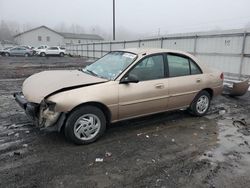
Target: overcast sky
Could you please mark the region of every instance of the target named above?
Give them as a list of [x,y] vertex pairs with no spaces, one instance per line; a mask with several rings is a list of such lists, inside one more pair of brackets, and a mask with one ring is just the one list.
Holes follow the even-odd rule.
[[[250,0],[116,0],[116,20],[117,28],[124,31],[154,36],[158,34],[163,35],[168,33],[200,31],[204,30],[223,29],[240,28],[245,27],[247,23],[250,23]],[[98,27],[111,34],[112,32],[112,0],[0,0],[0,20],[4,20],[15,21],[21,24],[30,24],[35,26],[46,25],[53,28],[63,23],[67,25],[76,24],[83,26],[85,28],[91,28]]]

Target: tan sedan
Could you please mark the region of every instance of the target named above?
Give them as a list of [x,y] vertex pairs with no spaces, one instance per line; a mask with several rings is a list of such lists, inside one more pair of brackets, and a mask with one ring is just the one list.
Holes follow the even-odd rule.
[[123,49],[125,50],[114,51],[109,53],[90,65],[80,70],[69,70],[47,71],[35,74],[26,79],[23,84],[22,93],[15,93],[14,96],[17,102],[25,109],[26,113],[34,122],[38,127],[54,127],[59,131],[63,130],[67,139],[78,144],[84,144],[93,142],[103,134],[106,128],[107,124],[128,119],[157,113],[172,110],[184,108],[188,109],[191,113],[197,116],[202,116],[206,114],[209,108],[212,97],[219,95],[222,91],[223,77],[223,73],[211,69],[207,67],[190,54],[183,52],[165,49]]

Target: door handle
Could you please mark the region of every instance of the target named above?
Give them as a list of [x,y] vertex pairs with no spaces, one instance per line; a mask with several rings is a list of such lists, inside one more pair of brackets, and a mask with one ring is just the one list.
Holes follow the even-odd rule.
[[157,84],[156,83],[155,88],[160,89],[164,88],[164,84]]
[[195,80],[197,81],[195,82],[199,83],[203,80],[200,78],[199,78]]

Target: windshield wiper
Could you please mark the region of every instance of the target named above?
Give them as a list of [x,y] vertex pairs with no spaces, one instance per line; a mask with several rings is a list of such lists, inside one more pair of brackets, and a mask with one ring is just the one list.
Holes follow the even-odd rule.
[[90,73],[94,76],[100,77],[98,76],[100,75],[98,75],[94,72],[90,70],[86,69],[85,70]]
[[90,70],[86,69],[80,69],[84,72],[86,72],[91,74],[91,75],[99,77],[96,73]]
[[82,69],[82,71],[89,73],[94,76],[101,78],[108,79],[104,77],[97,74],[93,71],[86,69]]
[[89,73],[94,76],[101,78],[111,80],[103,76],[97,74],[93,71],[89,70],[85,68],[79,70],[83,72]]

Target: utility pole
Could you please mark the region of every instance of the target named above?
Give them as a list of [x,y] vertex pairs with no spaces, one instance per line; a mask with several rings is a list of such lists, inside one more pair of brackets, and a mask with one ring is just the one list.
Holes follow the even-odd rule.
[[115,40],[115,0],[113,0],[113,40]]

